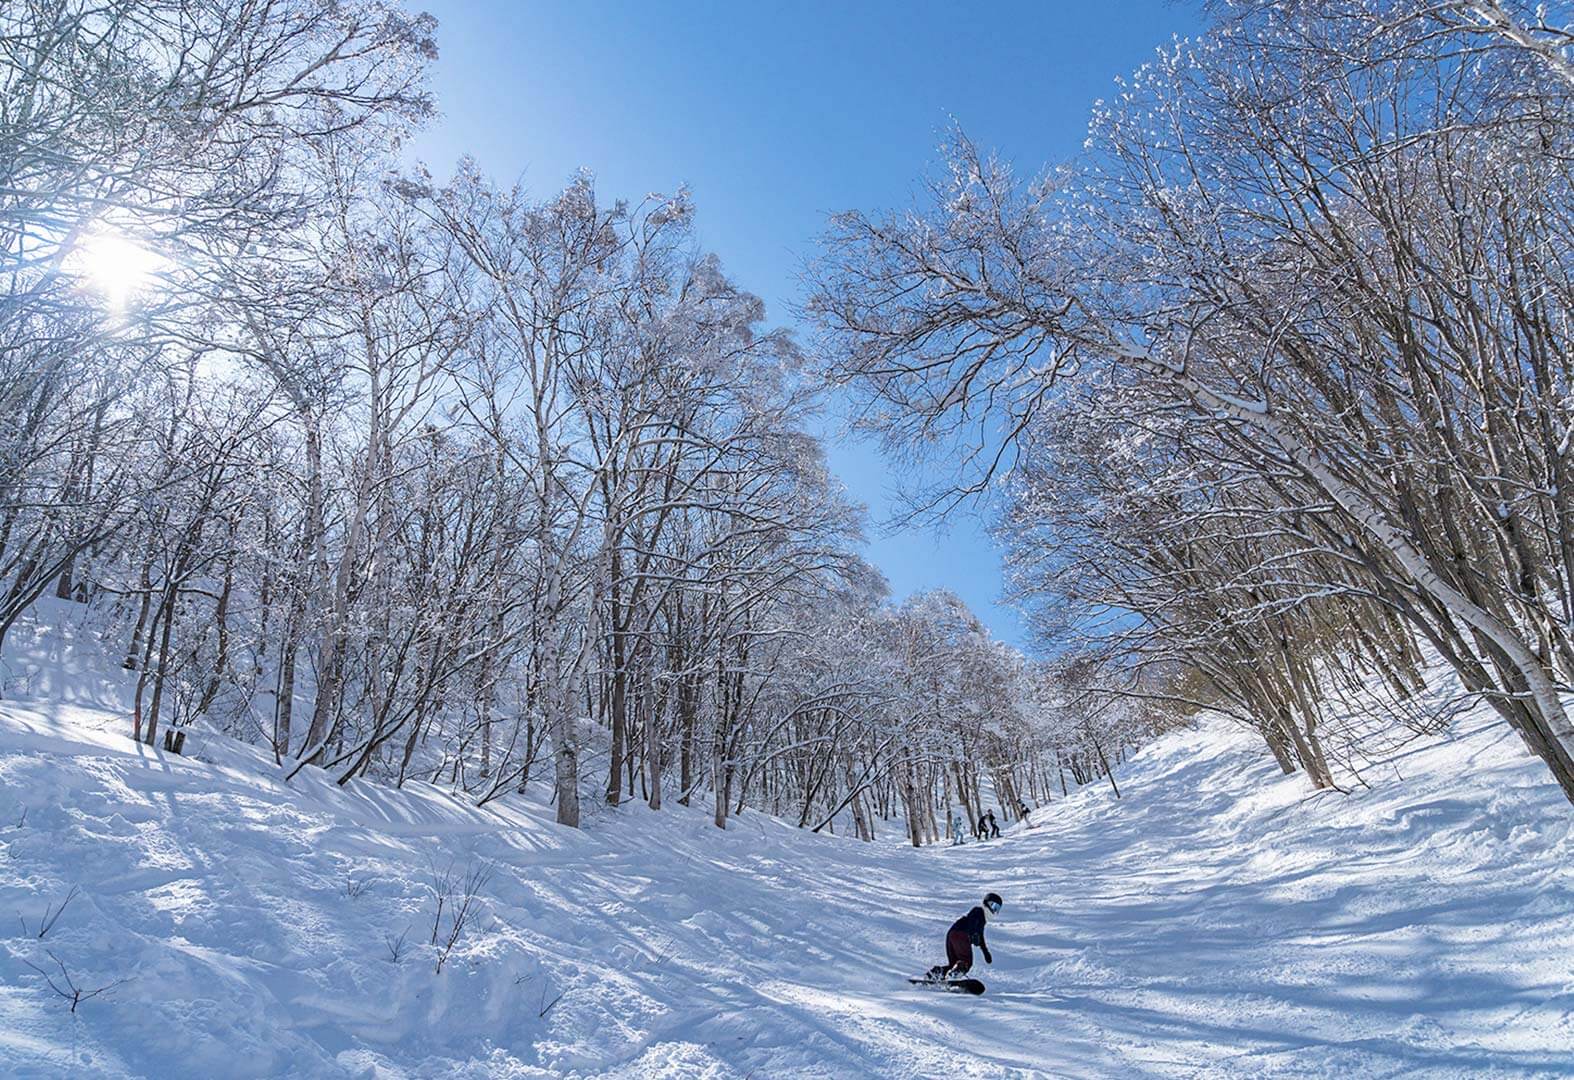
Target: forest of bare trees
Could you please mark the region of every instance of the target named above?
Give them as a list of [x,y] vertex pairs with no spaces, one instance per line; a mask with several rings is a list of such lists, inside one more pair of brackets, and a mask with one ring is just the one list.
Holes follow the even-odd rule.
[[1566,60],[1568,12],[1515,3],[1360,0],[1259,3],[1215,3],[1216,26],[1202,39],[1172,45],[1095,109],[1084,157],[1028,181],[957,133],[925,204],[879,217],[850,213],[834,220],[810,302],[837,380],[861,395],[867,423],[901,453],[941,447],[955,467],[921,502],[940,513],[977,492],[1003,487],[1014,588],[1045,638],[1073,643],[1084,687],[1103,699],[1210,705],[1258,731],[1280,766],[1325,789],[1349,782],[1374,749],[1447,723],[1447,711],[1423,694],[1425,668],[1445,664],[1467,697],[1487,701],[1574,800],[1574,731],[1564,698],[1574,680],[1574,525],[1571,244],[1574,67]]
[[[948,814],[1033,806],[1106,775],[1137,742],[1202,707],[1260,732],[1266,754],[1320,790],[1360,781],[1365,761],[1404,738],[1445,727],[1453,706],[1430,692],[1438,666],[1503,718],[1574,799],[1574,493],[1569,220],[1574,82],[1562,20],[1523,3],[1402,1],[1216,2],[1208,34],[1169,47],[1095,107],[1085,153],[1028,181],[956,132],[924,204],[885,215],[838,215],[809,271],[806,345],[700,247],[688,192],[609,201],[586,172],[547,194],[495,182],[476,160],[429,172],[401,148],[431,117],[436,21],[375,0],[20,0],[0,10],[0,646],[45,603],[76,608],[134,687],[127,734],[178,750],[176,734],[198,725],[268,749],[284,774],[435,782],[482,803],[535,789],[572,826],[590,804],[702,804],[720,827],[749,807],[867,838],[891,820],[917,845],[940,837]],[[819,437],[831,394],[922,478],[915,516],[998,511],[1012,590],[1051,660],[1026,660],[945,591],[894,602],[862,552],[864,515],[828,469]]]
[[1114,708],[1095,721],[1069,705],[1062,678],[993,639],[955,596],[933,592],[893,606],[878,572],[859,557],[863,515],[829,473],[814,431],[823,386],[811,361],[696,241],[686,192],[629,203],[602,198],[587,173],[545,197],[492,182],[473,160],[436,177],[400,158],[401,141],[434,113],[427,87],[436,23],[374,0],[17,0],[0,13],[0,645],[44,602],[76,605],[135,686],[127,735],[174,751],[194,725],[268,748],[285,776],[321,769],[336,780],[433,781],[481,804],[538,787],[565,825],[581,823],[581,801],[703,804],[719,826],[750,807],[869,838],[880,821],[897,819],[915,845],[938,837],[949,808],[980,814],[988,791],[1007,815],[1106,773],[1153,710]]

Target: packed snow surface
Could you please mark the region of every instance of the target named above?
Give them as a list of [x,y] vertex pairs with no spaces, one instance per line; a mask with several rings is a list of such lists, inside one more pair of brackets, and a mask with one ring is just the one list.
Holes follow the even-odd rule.
[[[433,787],[337,786],[304,773],[288,786],[264,754],[216,736],[195,736],[184,758],[133,745],[121,714],[68,677],[43,700],[0,702],[0,995],[0,1076],[653,1077],[1331,1076],[1545,1077],[1574,1075],[1574,913],[1567,804],[1507,731],[1480,712],[1464,716],[1449,737],[1415,743],[1366,776],[1372,788],[1311,798],[1299,778],[1282,778],[1250,738],[1218,722],[1161,739],[1120,770],[1123,800],[1096,786],[1039,811],[1039,827],[983,844],[911,850],[894,834],[873,844],[806,833],[749,811],[719,833],[698,808],[604,812],[579,833],[552,825],[542,809],[477,810]],[[946,926],[992,888],[1006,898],[981,999],[912,987],[905,980],[940,959]],[[489,868],[475,925],[435,973],[433,871]],[[63,982],[52,952],[83,990],[115,984],[72,1012],[29,962]],[[81,890],[41,940],[39,921],[75,887]]]

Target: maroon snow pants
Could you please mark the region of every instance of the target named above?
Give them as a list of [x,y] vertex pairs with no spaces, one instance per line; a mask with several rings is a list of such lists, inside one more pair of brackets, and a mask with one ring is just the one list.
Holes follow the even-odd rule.
[[946,951],[950,974],[961,975],[969,971],[972,965],[972,946],[967,932],[959,929],[953,929],[948,932],[946,939]]

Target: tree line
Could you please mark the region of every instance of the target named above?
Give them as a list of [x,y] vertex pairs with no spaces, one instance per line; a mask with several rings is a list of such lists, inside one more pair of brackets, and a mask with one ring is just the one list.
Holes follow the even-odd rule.
[[1486,701],[1574,800],[1574,731],[1564,699],[1574,678],[1574,500],[1571,390],[1571,14],[1567,5],[1399,0],[1269,3],[1234,0],[1212,5],[1216,23],[1204,36],[1168,47],[1094,109],[1085,154],[1027,181],[958,132],[924,201],[902,212],[838,216],[816,267],[812,306],[836,380],[860,393],[869,423],[897,450],[942,446],[956,466],[922,504],[941,512],[971,494],[1002,486],[1016,592],[1044,636],[1071,643],[1088,700],[1145,700],[1224,711],[1261,734],[1267,754],[1320,789],[1351,782],[1375,751],[1448,722],[1423,677],[1436,664],[1451,672],[1466,699]]
[[133,687],[129,734],[148,744],[198,723],[268,749],[285,772],[442,783],[482,804],[548,783],[558,822],[579,825],[582,800],[706,803],[719,827],[749,806],[871,839],[878,821],[898,818],[913,844],[936,838],[951,805],[977,817],[990,791],[1008,815],[1108,771],[1140,719],[1074,720],[1055,671],[994,640],[957,598],[937,592],[892,605],[883,580],[858,554],[864,517],[829,472],[813,428],[823,386],[814,362],[696,242],[687,192],[608,202],[585,173],[546,198],[494,182],[470,159],[442,178],[400,161],[399,144],[434,114],[426,76],[436,53],[434,20],[370,0],[19,0],[0,14],[0,646],[44,597],[83,605]]

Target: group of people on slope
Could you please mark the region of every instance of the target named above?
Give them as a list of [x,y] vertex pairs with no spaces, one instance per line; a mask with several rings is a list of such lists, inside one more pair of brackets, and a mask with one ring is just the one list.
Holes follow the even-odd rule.
[[[973,832],[975,840],[983,840],[1001,837],[1001,832],[992,809],[987,811],[974,823]],[[950,816],[949,824],[953,847],[964,843],[962,820],[953,812]],[[1024,804],[1018,803],[1018,815],[1028,829],[1033,827],[1029,817],[1029,808]]]

